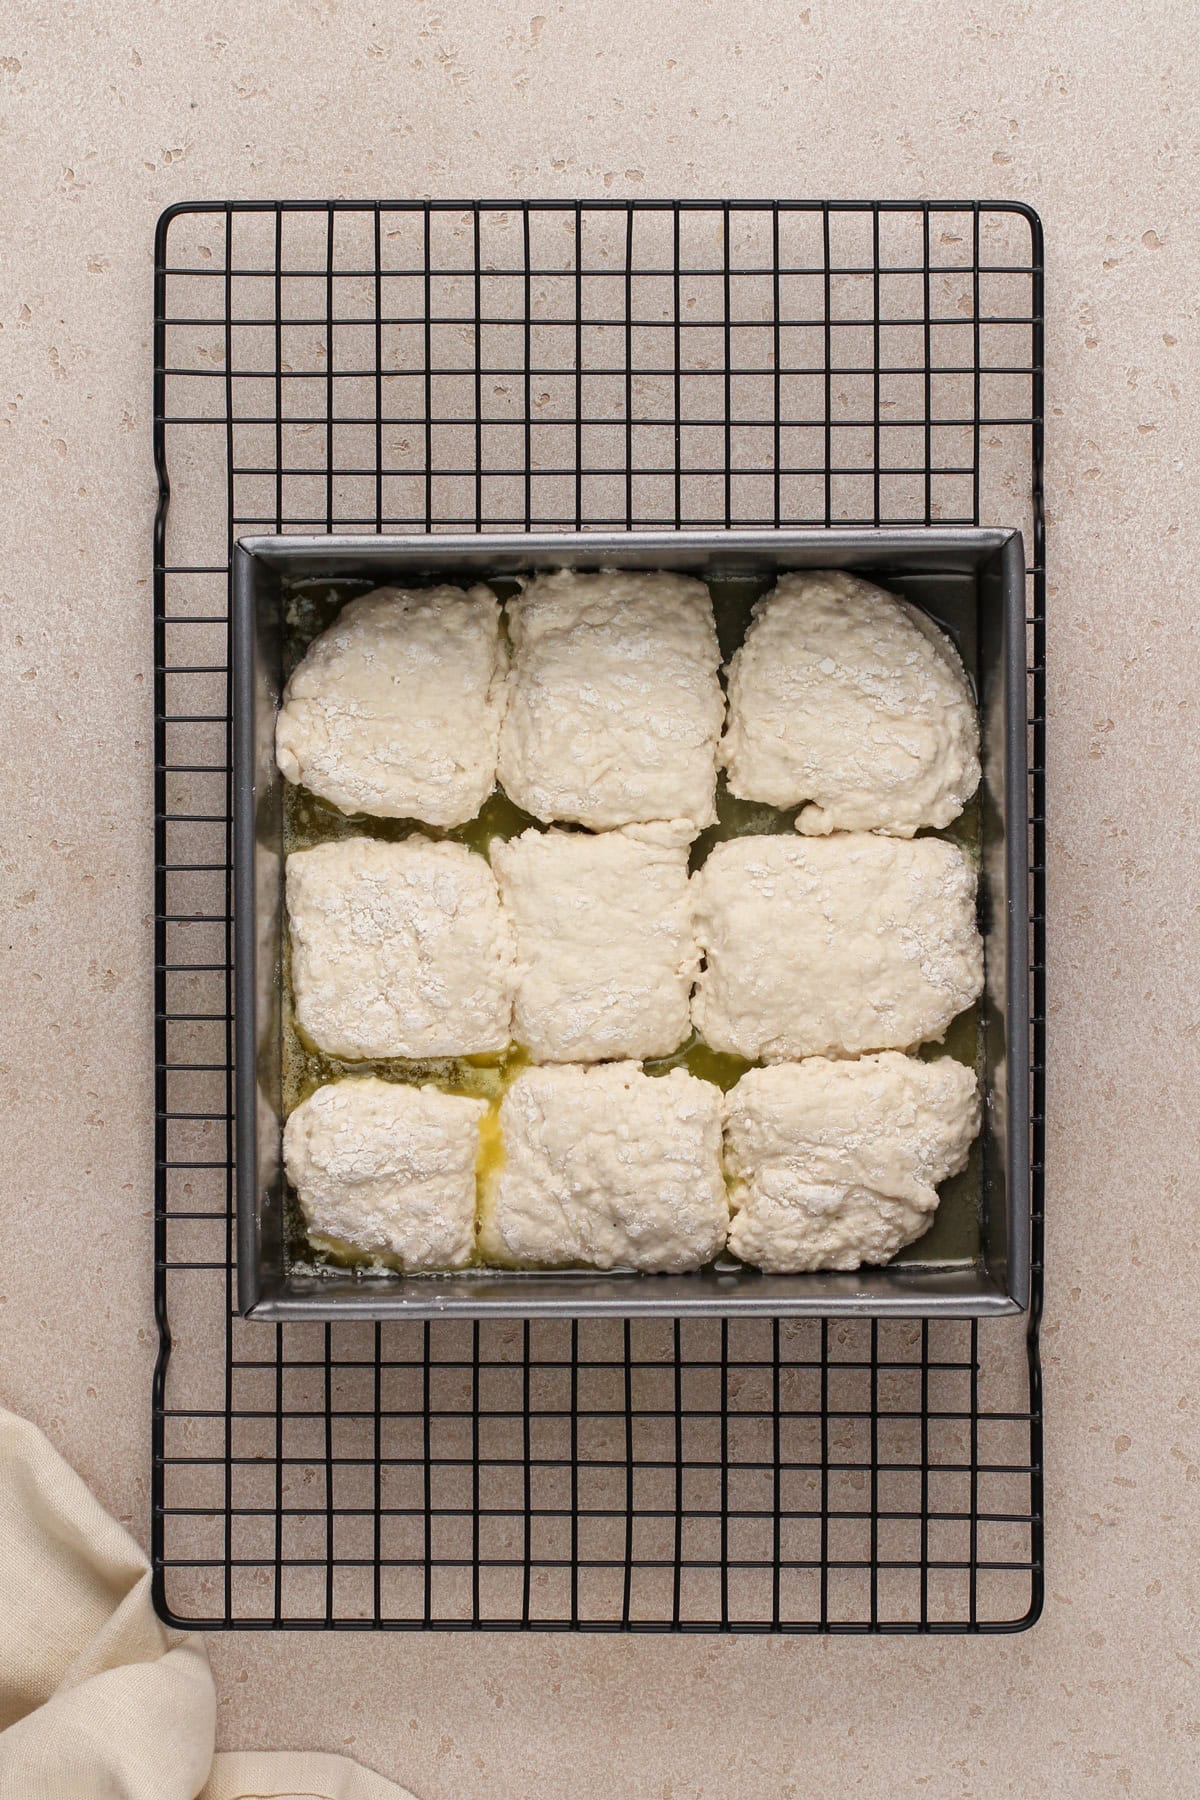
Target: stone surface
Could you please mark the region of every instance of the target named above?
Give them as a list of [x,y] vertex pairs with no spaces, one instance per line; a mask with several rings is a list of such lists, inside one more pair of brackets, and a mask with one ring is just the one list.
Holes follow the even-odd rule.
[[0,1277],[0,1392],[38,1422],[143,1541],[148,1526],[152,1151],[151,238],[155,216],[175,199],[237,195],[999,195],[1032,201],[1047,222],[1050,829],[1049,1277],[1045,1334],[1049,1556],[1047,1613],[1036,1633],[1007,1640],[788,1641],[243,1635],[211,1639],[224,1744],[344,1748],[434,1800],[627,1793],[661,1800],[838,1793],[935,1797],[1172,1794],[1193,1780],[1200,1713],[1195,1666],[1200,1428],[1193,1262],[1200,1049],[1195,1023],[1197,648],[1197,213],[1194,165],[1200,48],[1183,0],[914,5],[616,4],[369,6],[362,0],[178,8],[137,0],[52,10],[19,0],[0,25],[5,254],[0,272],[0,449],[6,480],[0,593],[4,794],[6,1257]]

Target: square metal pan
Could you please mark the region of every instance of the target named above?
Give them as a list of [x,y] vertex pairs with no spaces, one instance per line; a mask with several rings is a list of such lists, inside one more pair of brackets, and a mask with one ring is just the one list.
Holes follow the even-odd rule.
[[[992,1316],[1020,1312],[1028,1304],[1030,1235],[1025,560],[1021,535],[1008,529],[864,530],[384,536],[256,537],[239,541],[234,555],[232,632],[236,999],[236,1176],[239,1309],[255,1319],[749,1315]],[[280,693],[285,589],[298,580],[471,581],[557,566],[672,569],[710,577],[752,575],[768,579],[787,569],[842,567],[900,587],[956,637],[980,699],[983,753],[980,913],[987,973],[983,1002],[984,1122],[981,1142],[980,1255],[975,1263],[901,1263],[879,1269],[780,1276],[740,1268],[677,1276],[476,1271],[444,1276],[312,1276],[288,1271],[285,1259],[281,1132],[279,955],[283,917],[282,780],[275,766],[272,737]]]

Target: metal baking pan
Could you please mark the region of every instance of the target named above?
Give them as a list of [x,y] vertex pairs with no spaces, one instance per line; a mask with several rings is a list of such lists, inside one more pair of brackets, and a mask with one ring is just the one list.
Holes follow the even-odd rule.
[[[707,1315],[995,1316],[1024,1310],[1029,1292],[1029,1077],[1027,913],[1025,559],[1021,535],[1006,529],[873,529],[523,535],[258,537],[243,539],[234,550],[232,631],[236,998],[236,1175],[239,1308],[257,1319]],[[672,569],[736,587],[767,586],[786,569],[835,567],[862,572],[922,606],[956,640],[980,702],[984,769],[977,813],[986,980],[973,1040],[984,1093],[984,1125],[972,1161],[930,1233],[886,1268],[787,1276],[765,1275],[732,1262],[684,1276],[578,1272],[534,1273],[476,1270],[441,1276],[380,1275],[290,1267],[286,1238],[287,1194],[281,1163],[282,1117],[284,786],[272,754],[289,605],[307,590],[344,584],[346,595],[386,582],[497,580],[555,566]]]

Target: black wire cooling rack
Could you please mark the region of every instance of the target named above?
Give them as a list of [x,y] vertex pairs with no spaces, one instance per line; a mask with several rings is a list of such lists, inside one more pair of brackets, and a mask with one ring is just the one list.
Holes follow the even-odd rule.
[[[1042,1426],[1039,1361],[1044,1113],[1043,239],[1036,215],[1010,203],[484,202],[190,203],[166,213],[157,228],[154,331],[156,836],[156,1304],[161,1343],[153,1394],[153,1566],[158,1611],[183,1626],[684,1631],[1009,1631],[1034,1623],[1043,1595]],[[1028,612],[1034,1299],[1027,1321],[703,1321],[264,1325],[235,1316],[231,880],[227,607],[232,542],[248,532],[937,524],[1021,525],[1032,548]]]

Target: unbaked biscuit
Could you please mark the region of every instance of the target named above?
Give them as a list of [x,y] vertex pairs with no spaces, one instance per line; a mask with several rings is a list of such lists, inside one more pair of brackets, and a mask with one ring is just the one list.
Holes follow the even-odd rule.
[[504,1148],[503,1163],[484,1180],[481,1195],[479,1247],[486,1260],[508,1266],[622,1268],[658,1272],[696,1269],[710,1261],[725,1245],[729,1211],[721,1169],[720,1090],[677,1069],[662,1077],[648,1077],[636,1062],[526,1069],[507,1091],[498,1114]]
[[944,827],[958,816],[980,778],[978,714],[956,647],[924,612],[869,582],[844,572],[793,572],[757,603],[745,638],[728,670],[729,715],[721,752],[732,794],[786,809],[801,806],[796,829],[811,835],[861,828],[910,838],[920,827]]
[[597,830],[653,820],[687,820],[690,838],[713,820],[717,748],[725,708],[718,678],[720,656],[710,597],[703,583],[679,574],[611,570],[585,574],[563,570],[537,577],[506,607],[514,661],[508,680],[509,702],[500,738],[499,779],[510,799],[542,821],[572,821]]
[[839,833],[827,838],[747,836],[717,844],[693,879],[697,892],[697,934],[706,963],[693,998],[692,1021],[703,1040],[717,1050],[768,1062],[906,1048],[941,1038],[952,1019],[976,1000],[983,980],[983,950],[975,918],[976,871],[959,847],[933,837],[904,840],[863,833]]
[[667,1056],[689,1035],[689,997],[699,966],[686,847],[675,842],[670,829],[651,825],[597,834],[530,830],[507,843],[493,842],[491,859],[515,936],[517,972],[513,1035],[538,1063]]
[[356,1077],[323,1085],[290,1114],[284,1130],[285,1167],[304,1214],[314,1247],[384,1256],[410,1271],[464,1267],[474,1255],[476,1175],[485,1102],[370,1077]]
[[282,773],[345,812],[412,819],[447,828],[473,819],[494,789],[507,660],[501,636],[499,603],[489,588],[437,586],[419,589],[382,587],[352,600],[309,649],[288,682],[276,726],[276,757]]
[[422,1058],[481,1054],[503,1050],[509,1044],[514,972],[511,934],[487,860],[463,846],[415,835],[394,843],[353,836],[294,853],[287,858],[286,891],[296,1023],[319,1049],[344,1058]]
[[963,1168],[980,1125],[978,1085],[973,1071],[947,1056],[929,1062],[888,1051],[847,1062],[818,1058],[749,1070],[724,1098],[726,1162],[733,1216],[728,1247],[744,1261],[772,1272],[785,1273],[883,1264],[929,1229],[938,1203],[937,1185]]

